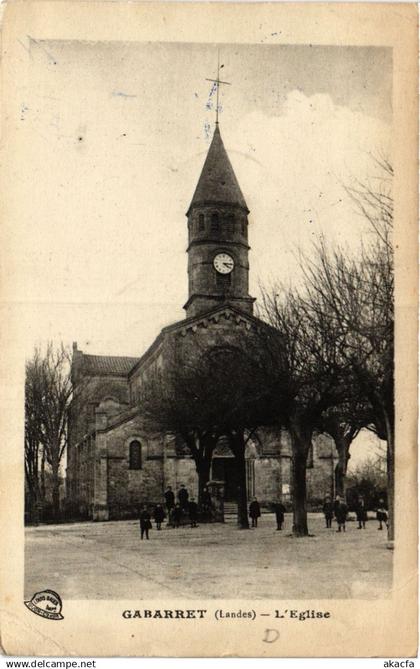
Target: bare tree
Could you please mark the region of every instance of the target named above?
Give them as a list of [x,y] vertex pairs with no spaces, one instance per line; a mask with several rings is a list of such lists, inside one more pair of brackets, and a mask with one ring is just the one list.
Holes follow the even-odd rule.
[[348,480],[350,504],[354,503],[359,495],[363,495],[367,507],[374,511],[379,505],[379,500],[387,495],[387,467],[386,448],[379,447],[373,455],[357,466],[349,473]]
[[242,528],[249,528],[247,501],[246,472],[245,452],[247,444],[258,428],[273,423],[275,406],[272,393],[271,372],[268,367],[264,351],[259,345],[259,340],[249,337],[241,348],[221,347],[210,350],[208,354],[210,366],[208,371],[212,374],[216,373],[216,397],[215,408],[220,431],[227,436],[236,461],[238,481],[238,525]]
[[194,459],[199,481],[199,501],[201,502],[203,489],[209,479],[212,454],[219,438],[223,435],[227,437],[237,465],[238,481],[238,523],[241,528],[248,528],[245,458],[246,444],[257,427],[268,422],[270,406],[267,387],[264,381],[265,367],[258,358],[250,353],[251,345],[248,340],[248,347],[221,346],[189,353],[187,358],[172,352],[170,357],[172,361],[163,372],[144,384],[139,400],[141,414],[149,425],[162,432],[172,432],[181,435]]
[[37,523],[38,519],[38,505],[42,498],[42,487],[40,487],[39,474],[39,466],[40,450],[42,450],[41,440],[42,434],[42,427],[40,411],[36,409],[42,405],[41,361],[39,351],[35,350],[32,360],[26,362],[25,375],[25,477],[28,494],[29,507],[27,510],[32,521]]
[[162,374],[156,374],[143,384],[139,398],[139,404],[142,417],[151,430],[164,433],[173,433],[180,436],[189,450],[194,460],[198,478],[198,501],[201,506],[204,488],[209,480],[212,455],[218,440],[221,435],[213,415],[213,403],[211,399],[212,387],[208,388],[206,375],[202,367],[184,363],[173,353],[171,363],[166,368]]
[[28,362],[26,370],[27,376],[25,404],[25,452],[30,453],[29,444],[35,444],[34,435],[38,440],[38,446],[32,462],[31,475],[36,479],[39,492],[38,471],[38,456],[42,445],[42,456],[51,468],[53,514],[57,520],[59,513],[59,507],[60,465],[67,445],[68,413],[72,395],[72,385],[70,377],[70,358],[68,350],[62,345],[56,351],[50,342],[44,355],[40,350],[36,349],[32,361]]
[[327,327],[327,322],[324,314],[314,311],[309,302],[292,289],[275,288],[270,292],[264,290],[262,302],[262,315],[277,331],[277,337],[265,337],[264,347],[270,349],[272,357],[271,371],[272,385],[271,389],[273,397],[277,397],[278,420],[290,433],[292,450],[293,494],[293,533],[297,536],[308,536],[307,512],[306,473],[308,454],[311,448],[314,431],[319,429],[323,417],[327,411],[343,402],[347,386],[345,379],[346,368],[341,366],[338,353],[339,343],[339,333],[336,328]]
[[354,391],[357,390],[351,376],[347,374],[347,388],[344,394],[342,391],[340,395],[348,395],[343,402],[326,410],[320,418],[319,425],[319,430],[331,436],[334,442],[338,457],[338,459],[335,469],[335,486],[336,494],[345,497],[347,468],[351,456],[350,451],[351,444],[363,428],[371,429],[372,425],[372,417],[371,412],[365,402],[361,400]]
[[[371,417],[370,427],[387,442],[389,523],[389,538],[393,538],[394,464],[394,287],[393,254],[391,239],[393,210],[391,195],[368,185],[352,191],[352,195],[364,216],[368,219],[374,233],[373,241],[367,246],[362,246],[358,257],[349,257],[341,248],[330,252],[323,241],[319,244],[315,261],[306,264],[305,271],[309,301],[314,312],[327,314],[332,328],[340,332],[340,343],[339,352],[342,359],[349,367],[361,401],[369,406]],[[386,176],[392,177],[392,169],[385,163]]]
[[387,156],[371,157],[376,170],[375,176],[365,182],[354,180],[352,184],[344,187],[355,206],[356,212],[368,222],[375,236],[383,247],[387,249],[389,254],[390,270],[393,265],[393,250],[392,239],[394,208],[393,195],[392,191],[394,170]]

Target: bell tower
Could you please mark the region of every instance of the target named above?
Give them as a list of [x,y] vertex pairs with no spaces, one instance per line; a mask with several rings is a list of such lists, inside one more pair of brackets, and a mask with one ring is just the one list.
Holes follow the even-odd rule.
[[189,296],[184,308],[188,317],[196,316],[224,303],[230,303],[252,315],[254,298],[249,296],[248,227],[248,209],[223,143],[217,121],[214,134],[200,177],[187,213],[188,223],[188,262]]

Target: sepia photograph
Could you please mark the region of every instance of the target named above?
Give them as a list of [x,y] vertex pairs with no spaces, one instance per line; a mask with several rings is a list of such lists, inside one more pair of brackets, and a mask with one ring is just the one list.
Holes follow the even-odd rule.
[[[254,37],[235,38],[233,25],[205,33],[205,10],[158,3],[133,7],[130,37],[119,26],[72,39],[70,29],[54,32],[46,18],[30,32],[9,28],[20,75],[4,113],[12,142],[6,203],[4,282],[11,352],[4,376],[9,379],[17,360],[22,373],[13,395],[18,433],[13,439],[22,550],[18,565],[21,614],[31,639],[33,623],[58,633],[56,655],[94,647],[96,654],[166,655],[187,618],[212,627],[209,643],[223,624],[237,624],[234,642],[222,635],[215,653],[258,654],[257,646],[237,645],[249,627],[257,630],[265,654],[283,655],[281,626],[304,624],[314,639],[330,625],[345,625],[350,606],[366,613],[353,624],[384,640],[402,577],[414,585],[410,546],[415,550],[416,447],[412,369],[415,377],[413,326],[417,291],[401,293],[404,281],[416,275],[415,258],[402,259],[412,218],[402,209],[401,182],[409,184],[411,171],[401,172],[401,99],[396,96],[402,64],[400,53],[380,31],[373,39],[317,39],[264,14],[268,6],[241,8],[254,22]],[[64,633],[82,611],[102,611],[85,646]],[[133,646],[144,641],[146,620],[174,626],[162,646]],[[133,634],[129,650],[111,638],[114,620]],[[338,641],[325,651],[326,640],[305,653],[350,654]],[[231,12],[224,3],[210,11],[212,27]],[[309,24],[321,7],[305,7],[305,30]],[[296,656],[299,643],[294,630],[290,647]],[[191,15],[201,16],[195,38]],[[6,90],[14,74],[6,68]],[[404,386],[408,400],[397,399]]]
[[[28,49],[44,76],[36,97],[48,100],[49,112],[38,121],[49,123],[53,151],[72,154],[66,174],[54,169],[58,193],[53,238],[44,253],[52,259],[32,290],[41,290],[55,278],[59,295],[96,300],[75,330],[70,309],[51,324],[50,338],[41,333],[25,369],[25,511],[27,523],[25,581],[28,599],[45,584],[47,575],[66,559],[53,580],[62,596],[102,598],[159,594],[235,598],[239,596],[313,598],[375,597],[389,595],[392,578],[394,411],[393,388],[393,170],[390,143],[392,132],[392,51],[386,48],[193,44],[85,44],[29,42]],[[78,226],[69,230],[65,221],[70,194],[69,166],[79,189],[94,195],[78,203]],[[84,273],[73,276],[70,256],[83,260]],[[240,571],[236,565],[244,551],[248,557]],[[65,237],[66,261],[60,254]]]

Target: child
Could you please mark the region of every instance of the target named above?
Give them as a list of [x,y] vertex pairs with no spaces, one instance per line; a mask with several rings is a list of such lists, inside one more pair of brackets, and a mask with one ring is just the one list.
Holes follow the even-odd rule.
[[335,515],[338,526],[337,532],[346,531],[346,525],[347,513],[348,509],[347,504],[343,501],[339,495],[337,495],[336,500],[334,506]]
[[157,504],[154,511],[154,519],[156,523],[156,528],[157,530],[161,530],[161,524],[164,520],[165,516],[164,510],[161,504]]
[[365,525],[367,518],[367,513],[365,504],[364,500],[362,496],[359,496],[356,506],[356,514],[358,522],[358,529],[365,529]]
[[145,534],[147,540],[149,540],[149,531],[152,527],[150,518],[150,514],[146,506],[143,506],[140,515],[140,522],[141,538],[142,541]]
[[194,498],[191,498],[191,499],[188,504],[189,515],[191,528],[196,528],[197,526],[198,505],[197,504]]
[[384,522],[387,527],[388,516],[387,511],[385,507],[384,501],[385,500],[381,499],[379,501],[379,505],[377,511],[377,520],[379,521],[379,525],[378,530],[382,530],[383,528],[382,523]]
[[179,503],[176,503],[174,508],[171,510],[171,514],[172,524],[173,528],[179,528],[180,526],[181,517],[182,511],[181,507]]
[[252,523],[252,527],[257,527],[258,525],[258,518],[261,516],[260,507],[256,497],[254,497],[253,500],[250,505],[249,510],[249,516],[251,517]]

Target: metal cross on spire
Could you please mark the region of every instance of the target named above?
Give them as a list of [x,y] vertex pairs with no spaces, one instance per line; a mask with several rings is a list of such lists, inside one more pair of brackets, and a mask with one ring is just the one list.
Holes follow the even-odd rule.
[[224,66],[224,64],[220,65],[220,54],[218,50],[218,61],[217,74],[217,78],[215,79],[206,78],[207,81],[210,81],[216,84],[216,125],[218,125],[219,105],[219,90],[220,84],[230,85],[232,83],[220,80],[220,71]]

